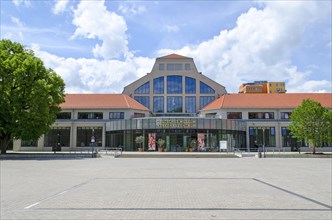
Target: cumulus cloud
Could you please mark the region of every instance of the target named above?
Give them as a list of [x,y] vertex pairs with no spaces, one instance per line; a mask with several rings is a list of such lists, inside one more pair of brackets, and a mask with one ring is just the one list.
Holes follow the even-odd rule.
[[132,57],[125,60],[127,61],[109,60],[102,60],[81,58],[77,59],[60,57],[41,50],[37,44],[33,44],[32,48],[37,56],[41,58],[46,66],[55,70],[64,80],[66,84],[66,93],[121,93],[124,86],[132,82],[142,76],[151,71],[154,60],[152,59],[141,57]]
[[123,17],[118,15],[115,13],[107,10],[106,6],[104,5],[104,1],[81,1],[77,7],[74,11],[74,15],[73,24],[77,26],[77,28],[72,38],[75,38],[79,36],[82,36],[86,38],[102,40],[102,44],[96,44],[93,49],[93,53],[96,58],[100,57],[104,59],[118,58],[124,56],[122,57],[127,57],[129,53],[128,46],[127,37],[126,33],[127,27],[126,23]]
[[[305,83],[308,77],[312,73],[300,71],[291,63],[292,52],[301,41],[306,26],[314,22],[322,16],[326,16],[329,12],[329,3],[325,2],[313,2],[295,1],[284,3],[285,2],[267,1],[260,10],[253,7],[238,17],[235,28],[228,30],[223,30],[216,36],[209,40],[196,45],[186,46],[178,50],[163,49],[158,52],[159,55],[163,55],[173,52],[194,57],[199,69],[204,74],[224,85],[227,87],[228,92],[237,92],[240,84],[246,82],[258,80],[281,81],[285,81],[288,91],[306,92],[321,91],[330,91],[331,86],[331,82],[325,81],[312,81]],[[305,89],[303,85],[310,86],[310,89]]]
[[64,12],[69,2],[69,0],[56,0],[56,4],[55,2],[53,9],[52,7],[52,12],[55,14],[60,14]]

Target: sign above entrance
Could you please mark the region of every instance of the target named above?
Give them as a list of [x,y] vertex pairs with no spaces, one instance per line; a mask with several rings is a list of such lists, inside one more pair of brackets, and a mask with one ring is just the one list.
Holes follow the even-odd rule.
[[156,122],[156,127],[159,128],[180,128],[178,129],[196,128],[196,119],[157,119]]

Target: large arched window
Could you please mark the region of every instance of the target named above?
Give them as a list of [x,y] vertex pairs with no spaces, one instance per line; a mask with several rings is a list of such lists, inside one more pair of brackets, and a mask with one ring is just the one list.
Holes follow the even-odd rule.
[[134,99],[143,105],[148,108],[150,108],[150,97],[148,96],[135,96]]
[[137,94],[149,94],[150,92],[150,85],[149,81],[147,82],[138,88],[136,89],[134,93]]
[[167,112],[172,113],[181,113],[182,111],[182,97],[180,96],[168,96],[167,99]]
[[201,96],[200,99],[200,109],[201,109],[208,104],[214,100],[215,100],[215,97],[213,96]]
[[215,92],[215,90],[211,88],[211,87],[206,84],[202,82],[200,82],[200,93],[203,94],[214,94]]
[[153,112],[159,113],[163,113],[164,111],[164,97],[162,96],[154,96],[153,99]]
[[185,77],[185,93],[188,94],[195,94],[196,92],[196,79],[189,77]]
[[174,76],[167,76],[167,93],[170,94],[181,94],[182,92],[182,76],[172,75]]
[[153,93],[156,94],[164,94],[164,77],[158,77],[160,78],[155,78],[153,81]]

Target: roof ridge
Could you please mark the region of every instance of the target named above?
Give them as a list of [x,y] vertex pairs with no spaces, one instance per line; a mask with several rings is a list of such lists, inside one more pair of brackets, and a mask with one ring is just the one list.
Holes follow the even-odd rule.
[[130,106],[128,102],[127,97],[125,94],[121,94],[124,96],[126,103],[128,107],[129,109],[130,107]]

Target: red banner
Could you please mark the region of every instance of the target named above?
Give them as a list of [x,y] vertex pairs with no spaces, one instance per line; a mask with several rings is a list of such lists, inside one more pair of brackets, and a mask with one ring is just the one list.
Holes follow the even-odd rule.
[[156,149],[156,133],[149,133],[148,136],[149,139],[148,148],[149,151],[155,151]]

